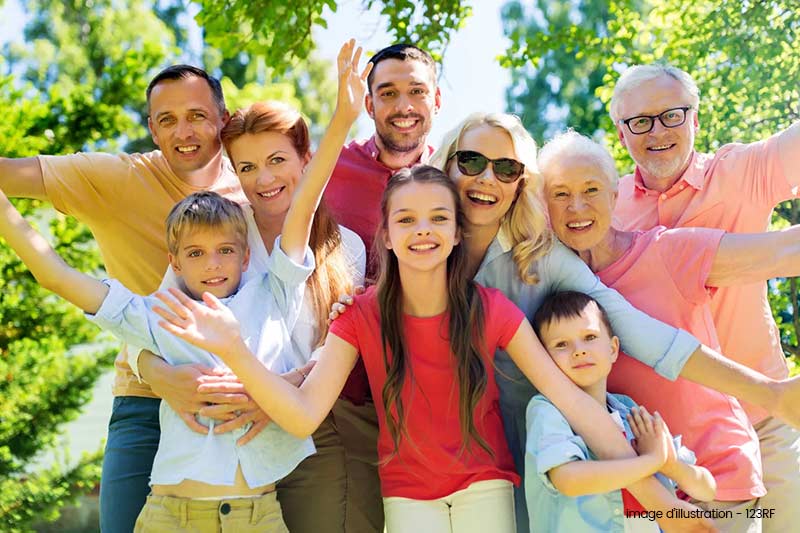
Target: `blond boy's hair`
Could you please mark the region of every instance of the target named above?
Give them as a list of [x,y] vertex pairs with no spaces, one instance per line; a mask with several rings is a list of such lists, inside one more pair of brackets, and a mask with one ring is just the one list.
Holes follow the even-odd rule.
[[199,228],[217,228],[225,226],[233,229],[244,247],[247,243],[247,223],[242,210],[238,204],[214,192],[204,191],[191,194],[174,205],[166,220],[166,239],[168,250],[171,254],[176,255],[179,249],[179,239],[188,231]]

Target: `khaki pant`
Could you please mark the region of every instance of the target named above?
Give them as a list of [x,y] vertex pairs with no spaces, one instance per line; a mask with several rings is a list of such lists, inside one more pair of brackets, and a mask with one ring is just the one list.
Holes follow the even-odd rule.
[[371,401],[359,406],[340,398],[313,436],[318,453],[307,458],[288,476],[278,483],[278,496],[287,526],[292,533],[382,533],[384,525],[383,509],[377,467],[377,417],[374,405]]
[[467,488],[435,500],[418,500],[400,497],[388,497],[383,499],[387,533],[514,533],[516,529],[514,507],[513,484],[505,480],[489,480],[473,483]]
[[259,497],[216,500],[197,500],[165,496],[148,496],[145,505],[136,521],[134,533],[190,532],[195,533],[288,533],[274,492]]
[[768,492],[760,501],[763,512],[763,532],[768,533],[784,533],[790,531],[797,531],[800,523],[800,433],[789,426],[776,419],[770,417],[754,426],[759,437],[765,485]]

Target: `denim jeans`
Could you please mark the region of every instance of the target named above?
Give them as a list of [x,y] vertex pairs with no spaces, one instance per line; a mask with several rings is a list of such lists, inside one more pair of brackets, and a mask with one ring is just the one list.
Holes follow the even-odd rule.
[[103,463],[100,490],[100,524],[102,533],[132,533],[134,525],[150,491],[149,479],[160,436],[159,415],[160,399],[123,396],[114,399]]

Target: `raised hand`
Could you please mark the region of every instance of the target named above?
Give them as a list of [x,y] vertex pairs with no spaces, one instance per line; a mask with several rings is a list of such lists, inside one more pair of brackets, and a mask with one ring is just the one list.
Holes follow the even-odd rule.
[[219,356],[224,360],[226,350],[241,340],[239,323],[231,311],[214,296],[207,292],[202,295],[205,305],[193,300],[178,289],[170,288],[168,294],[161,292],[156,293],[156,297],[164,303],[167,308],[156,307],[152,310],[164,319],[158,323],[161,327],[180,338],[192,344]]
[[340,113],[342,117],[352,123],[358,116],[362,110],[367,89],[367,78],[372,68],[372,63],[367,63],[359,75],[358,67],[362,52],[362,47],[356,47],[354,39],[350,39],[341,48],[337,58],[338,76],[338,91],[336,112]]

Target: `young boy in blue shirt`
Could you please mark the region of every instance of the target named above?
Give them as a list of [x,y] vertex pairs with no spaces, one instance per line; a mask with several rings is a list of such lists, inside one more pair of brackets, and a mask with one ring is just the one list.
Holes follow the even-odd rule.
[[[351,39],[339,53],[339,97],[331,123],[295,191],[264,273],[243,283],[242,274],[248,267],[247,223],[239,205],[212,192],[194,193],[174,206],[166,221],[169,262],[186,297],[218,305],[209,295],[219,299],[240,319],[244,341],[266,368],[281,374],[293,366],[290,333],[300,313],[306,280],[314,268],[314,257],[308,246],[312,220],[347,133],[362,108],[369,66],[359,76],[356,70],[361,51]],[[226,531],[262,533],[288,533],[275,493],[275,484],[315,450],[310,438],[299,440],[272,423],[245,445],[236,442],[249,428],[214,434],[212,421],[201,417],[200,421],[209,427],[208,435],[195,434],[164,401],[160,413],[161,436],[151,475],[152,492],[134,526],[137,533],[172,531]],[[42,285],[84,310],[92,320],[130,344],[159,354],[171,364],[200,363],[209,367],[223,366],[219,358],[174,336],[161,326],[157,297],[137,295],[114,280],[101,281],[71,268],[24,219],[0,190],[0,232]],[[170,289],[174,296],[182,291]]]
[[542,343],[557,365],[574,383],[606,408],[638,452],[637,458],[598,461],[580,437],[574,433],[563,415],[542,395],[534,395],[527,408],[526,493],[531,533],[659,531],[654,515],[646,510],[623,488],[653,474],[671,488],[664,476],[671,479],[687,494],[698,500],[713,500],[715,491],[715,480],[705,468],[695,466],[693,453],[680,446],[679,437],[675,443],[658,412],[653,416],[626,396],[606,392],[606,380],[619,351],[619,339],[614,336],[605,312],[593,298],[581,293],[567,291],[550,295],[534,316],[534,328]]

